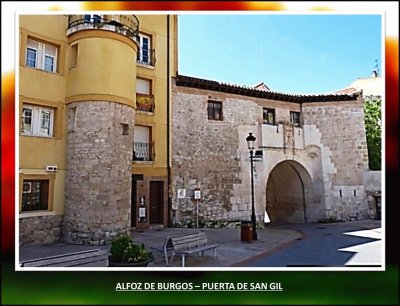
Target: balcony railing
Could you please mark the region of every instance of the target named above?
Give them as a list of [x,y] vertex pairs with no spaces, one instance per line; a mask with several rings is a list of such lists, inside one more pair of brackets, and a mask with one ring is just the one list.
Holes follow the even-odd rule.
[[139,53],[138,51],[137,58],[137,63],[150,66],[155,66],[156,60],[155,53],[155,49],[151,49],[143,50],[142,47]]
[[81,30],[96,29],[106,30],[120,33],[130,38],[139,44],[139,22],[138,18],[134,15],[69,15],[69,22],[67,32],[67,36],[73,33]]
[[154,95],[141,94],[137,93],[136,96],[136,109],[139,111],[150,112],[154,112],[155,107],[154,96]]
[[153,143],[134,142],[133,147],[133,160],[136,161],[154,161],[155,154],[154,151],[154,143]]

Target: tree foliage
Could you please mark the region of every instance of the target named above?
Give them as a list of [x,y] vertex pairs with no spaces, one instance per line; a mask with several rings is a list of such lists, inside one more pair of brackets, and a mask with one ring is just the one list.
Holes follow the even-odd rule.
[[367,143],[369,162],[369,166],[370,170],[381,170],[381,151],[382,131],[381,108],[381,97],[377,96],[370,97],[364,98],[364,107],[365,123]]

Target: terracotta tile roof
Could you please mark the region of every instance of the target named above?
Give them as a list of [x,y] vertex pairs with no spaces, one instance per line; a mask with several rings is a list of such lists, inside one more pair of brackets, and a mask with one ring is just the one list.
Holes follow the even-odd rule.
[[246,86],[226,83],[192,77],[183,75],[177,75],[175,79],[177,87],[178,86],[202,89],[246,96],[277,100],[297,103],[312,102],[335,101],[345,101],[356,100],[363,91],[348,93],[335,93],[312,95],[291,94],[279,92],[261,90]]
[[351,94],[359,92],[360,91],[353,87],[347,87],[349,88],[345,88],[331,93],[336,94]]
[[260,83],[255,84],[257,85],[251,86],[255,89],[266,91],[271,91],[269,87],[263,82],[258,82]]

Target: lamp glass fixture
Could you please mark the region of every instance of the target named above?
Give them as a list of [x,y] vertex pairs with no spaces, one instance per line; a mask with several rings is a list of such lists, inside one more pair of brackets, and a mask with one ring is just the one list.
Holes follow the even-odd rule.
[[254,144],[256,139],[257,138],[253,136],[251,132],[250,132],[246,139],[248,145],[248,149],[250,150],[254,150]]

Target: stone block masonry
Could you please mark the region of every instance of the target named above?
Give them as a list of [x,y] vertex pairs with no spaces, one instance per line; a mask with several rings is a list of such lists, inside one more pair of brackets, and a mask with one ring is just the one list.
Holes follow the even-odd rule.
[[328,103],[311,103],[303,105],[304,124],[316,127],[321,135],[318,144],[322,149],[322,170],[324,174],[324,183],[327,213],[327,217],[332,217],[344,221],[356,219],[362,219],[368,216],[368,209],[366,203],[366,197],[363,179],[364,173],[368,168],[368,157],[365,130],[362,97],[356,101]]
[[[315,222],[334,219],[345,221],[368,218],[368,210],[363,179],[363,174],[368,164],[362,95],[332,95],[310,96],[282,95],[278,93],[266,93],[219,83],[187,77],[178,78],[178,86],[174,84],[172,98],[172,179],[171,183],[172,209],[172,223],[177,226],[192,227],[196,224],[196,202],[193,198],[194,188],[201,188],[202,198],[198,203],[199,226],[212,227],[228,226],[242,220],[249,220],[251,209],[250,190],[251,192],[249,153],[245,139],[250,131],[256,138],[256,149],[261,157],[254,165],[254,184],[256,222],[262,222],[266,210],[270,209],[271,223],[290,222]],[[222,120],[208,119],[208,101],[220,101]],[[274,124],[265,124],[263,117],[263,108],[274,109],[276,116]],[[301,120],[298,127],[290,123],[290,112],[299,112]],[[290,128],[293,138],[290,147],[285,141],[285,128]]]
[[130,228],[131,192],[132,159],[133,155],[133,137],[135,110],[128,106],[106,101],[86,101],[73,103],[68,105],[69,119],[68,125],[67,152],[66,193],[64,217],[64,237],[66,242],[92,245],[109,243],[117,234],[127,233]]
[[[237,132],[233,124],[233,120],[219,121],[208,121],[206,116],[207,100],[200,96],[180,94],[173,96],[174,102],[173,108],[174,116],[172,123],[172,142],[173,154],[172,158],[173,178],[173,197],[176,198],[176,189],[186,189],[186,197],[176,200],[175,225],[194,227],[196,220],[196,203],[193,198],[194,187],[202,190],[203,197],[199,203],[199,220],[202,224],[227,220],[232,207],[230,199],[233,195],[233,186],[240,182],[239,174],[240,170],[239,160],[237,156]],[[227,112],[223,115],[228,118],[234,115]],[[248,106],[244,103],[243,107]]]
[[33,216],[21,218],[19,220],[19,241],[20,245],[34,245],[47,244],[62,241],[62,225],[63,217],[60,215],[44,215],[42,216]]

